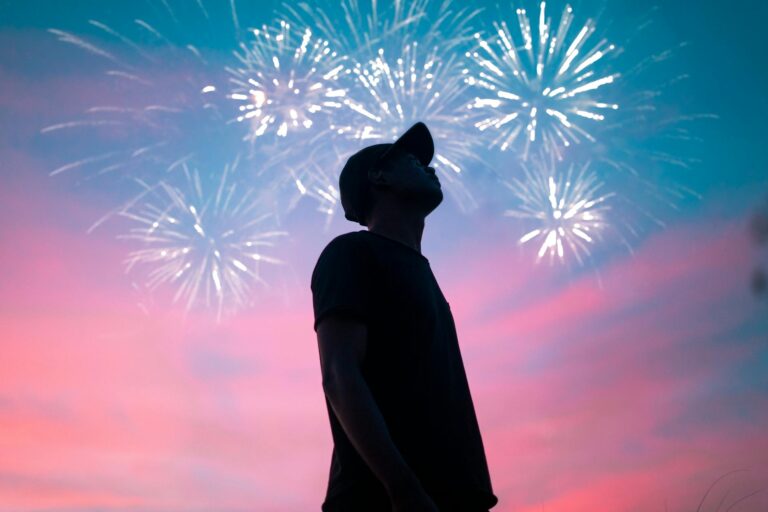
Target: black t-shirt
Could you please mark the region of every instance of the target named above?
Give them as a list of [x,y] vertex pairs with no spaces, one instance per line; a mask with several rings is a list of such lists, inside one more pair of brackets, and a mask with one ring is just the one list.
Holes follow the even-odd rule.
[[[367,351],[362,366],[362,373],[384,418],[393,441],[426,490],[438,504],[459,503],[490,508],[499,501],[493,493],[483,445],[464,368],[450,306],[443,295],[429,265],[428,259],[415,249],[382,235],[363,230],[337,236],[323,250],[314,269],[311,285],[315,318],[315,330],[322,319],[332,314],[351,315],[365,321],[368,327]],[[326,402],[334,444],[326,497],[322,510],[327,512],[352,503],[363,503],[373,495],[386,497],[383,487],[354,448],[326,398]]]

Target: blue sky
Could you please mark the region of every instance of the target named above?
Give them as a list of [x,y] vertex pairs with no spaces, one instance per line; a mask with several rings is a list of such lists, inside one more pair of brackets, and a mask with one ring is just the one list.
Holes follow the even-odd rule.
[[[287,264],[263,269],[270,288],[253,287],[250,303],[218,322],[214,311],[198,304],[191,316],[173,299],[173,285],[148,293],[142,272],[126,273],[123,259],[142,244],[116,237],[135,225],[113,218],[88,235],[87,227],[136,191],[129,177],[165,177],[163,167],[151,159],[139,159],[123,173],[98,176],[87,167],[48,176],[67,162],[114,149],[127,151],[141,142],[170,134],[201,149],[200,159],[220,169],[240,143],[242,124],[204,125],[195,113],[181,119],[201,124],[188,141],[189,124],[152,126],[132,121],[117,129],[41,131],[44,127],[74,119],[94,105],[136,106],[168,99],[174,105],[195,105],[201,71],[231,65],[236,42],[227,1],[205,2],[211,19],[202,18],[195,2],[172,2],[179,23],[171,21],[161,2],[44,1],[0,2],[0,215],[0,266],[7,270],[0,282],[0,361],[7,361],[0,384],[0,423],[9,442],[0,449],[0,510],[98,510],[185,511],[307,510],[319,508],[325,487],[331,442],[321,391],[308,279],[319,251],[334,235],[359,228],[336,215],[328,225],[307,197],[282,214],[282,226],[291,236],[273,250]],[[664,510],[691,510],[718,475],[742,466],[750,469],[728,479],[732,498],[768,484],[766,421],[768,398],[765,302],[749,292],[749,272],[768,256],[752,245],[747,233],[748,216],[768,195],[765,118],[768,113],[768,54],[763,36],[768,3],[664,1],[656,9],[624,1],[573,3],[577,16],[597,16],[599,33],[625,49],[610,65],[624,74],[618,95],[651,89],[663,92],[652,102],[664,119],[703,114],[717,116],[682,124],[697,141],[670,140],[656,123],[625,125],[592,145],[580,144],[567,159],[602,151],[614,160],[633,159],[645,180],[600,171],[611,189],[623,198],[612,211],[617,230],[593,246],[595,258],[586,265],[536,262],[536,246],[517,244],[525,226],[501,214],[511,200],[494,176],[519,174],[517,155],[479,148],[480,163],[467,167],[467,183],[481,201],[478,210],[464,214],[450,196],[428,220],[423,248],[455,315],[464,360],[485,441],[499,511]],[[51,27],[89,38],[159,84],[148,91],[105,76],[112,65],[56,39]],[[143,39],[137,47],[160,63],[148,69],[135,50],[88,24],[90,18],[131,34],[133,18],[152,19],[174,43],[172,50]],[[273,23],[281,2],[238,3],[238,18],[243,27]],[[242,157],[241,175],[255,184],[265,147]],[[176,50],[191,41],[206,54],[211,67],[195,67]],[[640,59],[671,49],[671,57],[635,75],[627,72]],[[657,151],[697,160],[686,169],[653,162]],[[490,2],[472,24],[489,30],[500,12]],[[737,510],[765,510],[764,494]],[[679,186],[694,191],[672,201]],[[415,35],[426,38],[430,16]],[[295,144],[297,159],[305,164],[302,145]],[[642,20],[650,19],[650,29],[637,32]],[[662,87],[680,74],[688,78]],[[468,126],[467,137],[480,137]]]

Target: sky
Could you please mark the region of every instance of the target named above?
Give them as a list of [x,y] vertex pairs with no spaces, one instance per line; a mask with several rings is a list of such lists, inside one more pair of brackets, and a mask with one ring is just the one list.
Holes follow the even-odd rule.
[[[151,264],[127,271],[126,258],[147,240],[126,237],[137,219],[115,214],[91,230],[91,226],[136,194],[136,178],[174,181],[163,160],[172,151],[193,151],[200,168],[223,169],[234,149],[242,153],[236,175],[238,183],[261,191],[272,168],[263,155],[288,154],[300,169],[312,163],[299,144],[253,146],[241,140],[247,123],[212,123],[197,110],[200,83],[226,84],[226,75],[211,71],[237,65],[229,2],[204,2],[210,17],[201,17],[195,2],[114,3],[73,1],[0,1],[0,409],[0,512],[55,511],[223,512],[319,510],[326,489],[332,442],[324,403],[308,280],[321,249],[336,235],[362,228],[339,215],[324,216],[313,198],[273,192],[283,238],[264,252],[283,263],[261,266],[266,287],[252,282],[245,302],[220,317],[214,304],[174,302],[175,285],[147,286]],[[484,146],[467,166],[463,183],[478,202],[472,210],[451,194],[427,220],[422,248],[455,315],[463,359],[483,438],[499,512],[694,511],[713,483],[701,510],[760,511],[768,507],[768,302],[750,289],[750,275],[768,256],[749,236],[749,219],[768,199],[764,126],[768,109],[765,41],[760,36],[768,8],[759,2],[686,2],[673,0],[652,8],[613,1],[573,3],[578,22],[594,16],[601,35],[621,45],[624,52],[606,64],[622,74],[614,98],[623,107],[652,89],[650,121],[615,124],[566,153],[564,166],[594,151],[593,161],[614,200],[605,235],[589,245],[593,255],[581,264],[568,251],[563,261],[537,258],[538,245],[517,243],[530,225],[503,214],[514,200],[494,177],[521,178],[519,155]],[[46,127],[78,119],[92,106],[133,106],[164,101],[183,111],[176,117],[104,117],[118,123],[46,131]],[[136,18],[151,20],[171,44],[141,40],[133,47],[89,23],[92,19],[130,35]],[[279,1],[238,6],[238,22],[243,28],[275,23],[286,10]],[[118,58],[125,68],[62,41],[49,28],[80,36]],[[511,14],[506,5],[476,4],[486,9],[470,21],[474,32]],[[55,172],[72,162],[108,152],[119,173],[86,164]],[[152,79],[146,90],[109,72],[118,69]],[[632,164],[640,176],[610,172],[607,161]],[[171,141],[158,153],[134,151],[153,140]],[[470,123],[453,124],[472,141],[483,140]],[[434,13],[429,11],[414,34],[425,39]],[[193,42],[206,59],[203,66],[183,48]],[[634,63],[674,50],[633,74]],[[678,156],[686,166],[669,165],[661,154]],[[652,20],[651,29],[640,32],[641,20]],[[436,138],[438,152],[450,142]]]

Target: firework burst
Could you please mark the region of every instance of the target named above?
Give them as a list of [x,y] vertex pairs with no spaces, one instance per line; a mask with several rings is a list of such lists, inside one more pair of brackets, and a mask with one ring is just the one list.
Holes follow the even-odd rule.
[[466,54],[467,66],[464,70],[465,79],[477,95],[467,108],[481,112],[483,117],[474,124],[481,131],[488,131],[496,134],[491,144],[505,151],[516,147],[525,161],[533,147],[543,148],[560,158],[562,149],[584,140],[595,141],[587,125],[605,120],[606,112],[620,108],[617,104],[600,99],[603,88],[619,78],[619,73],[607,73],[602,69],[605,58],[616,50],[615,46],[604,39],[593,42],[596,25],[590,18],[579,28],[574,28],[574,10],[567,4],[557,25],[546,15],[546,1],[539,4],[539,19],[534,28],[526,10],[521,8],[516,9],[518,35],[516,39],[506,22],[494,23],[495,37],[486,39],[479,33],[475,34],[476,48]]
[[295,30],[287,21],[280,21],[277,29],[265,26],[252,31],[254,40],[250,46],[241,43],[242,53],[234,53],[242,66],[227,69],[232,76],[231,81],[234,87],[229,97],[239,103],[237,121],[249,124],[249,130],[244,139],[252,143],[264,136],[283,137],[300,133],[316,138],[328,137],[328,116],[340,108],[347,92],[339,79],[350,70],[346,67],[346,57],[331,49],[327,41],[314,37],[311,28]]
[[512,183],[506,183],[520,203],[516,208],[505,211],[503,215],[515,217],[535,223],[535,227],[524,234],[517,243],[540,242],[536,261],[548,256],[551,262],[555,259],[561,262],[565,261],[569,252],[581,265],[591,253],[591,247],[602,235],[607,225],[607,215],[610,208],[606,201],[614,194],[602,192],[602,184],[587,163],[578,167],[571,163],[565,172],[558,170],[552,159],[547,163],[539,159],[532,159],[534,165],[524,165],[524,180],[514,179]]
[[218,321],[224,312],[230,312],[248,304],[251,285],[255,282],[266,284],[260,273],[260,265],[281,263],[278,259],[265,254],[264,250],[274,247],[276,237],[285,236],[285,232],[268,228],[272,214],[266,213],[259,196],[254,189],[238,186],[233,177],[237,169],[237,162],[231,166],[226,166],[216,182],[208,185],[198,172],[183,164],[180,170],[184,183],[177,186],[165,181],[147,189],[147,194],[131,208],[119,213],[139,225],[120,238],[138,240],[144,247],[129,254],[126,263],[128,272],[138,264],[151,266],[146,284],[150,291],[161,285],[176,285],[173,301],[184,300],[187,312],[196,306],[216,307]]

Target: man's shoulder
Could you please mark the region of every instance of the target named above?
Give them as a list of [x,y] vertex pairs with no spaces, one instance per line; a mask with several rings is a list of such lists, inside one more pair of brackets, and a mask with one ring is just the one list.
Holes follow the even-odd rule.
[[315,276],[321,269],[324,271],[341,267],[363,263],[368,264],[374,252],[370,250],[367,232],[363,231],[356,231],[342,234],[337,236],[330,241],[321,252],[317,260],[313,273],[313,281]]
[[340,254],[344,254],[348,252],[358,252],[361,250],[365,250],[368,246],[368,241],[365,231],[354,231],[339,235],[334,238],[328,243],[320,254],[320,258],[329,253]]
[[328,244],[329,247],[332,244],[342,244],[351,245],[364,243],[367,239],[367,231],[363,230],[359,230],[357,231],[353,231],[341,234],[333,238]]

